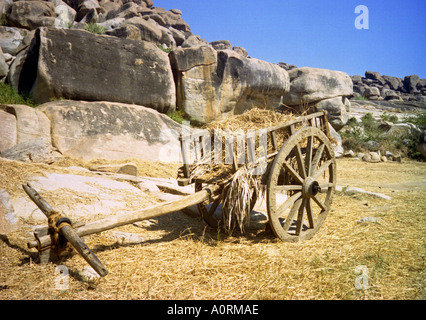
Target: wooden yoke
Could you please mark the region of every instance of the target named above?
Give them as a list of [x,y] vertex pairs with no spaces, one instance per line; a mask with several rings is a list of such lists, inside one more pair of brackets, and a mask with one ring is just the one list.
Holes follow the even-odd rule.
[[[108,271],[96,256],[81,239],[74,230],[70,219],[55,210],[39,195],[37,191],[28,184],[26,185],[22,185],[24,190],[31,199],[47,217],[49,225],[48,233],[50,233],[54,247],[63,246],[66,241],[68,241],[99,275],[103,277],[107,275]],[[40,245],[38,247],[40,253],[42,249]],[[39,238],[35,235],[37,240]]]

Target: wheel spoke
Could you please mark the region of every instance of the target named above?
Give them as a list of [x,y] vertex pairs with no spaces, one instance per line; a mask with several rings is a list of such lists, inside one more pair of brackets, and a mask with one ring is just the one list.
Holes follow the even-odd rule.
[[213,203],[209,210],[208,214],[211,216],[213,215],[221,201],[221,199],[219,196]]
[[303,180],[304,180],[294,169],[287,161],[284,161],[283,164],[285,168],[290,174],[295,179],[301,184],[303,184]]
[[285,212],[286,209],[292,205],[302,196],[302,192],[297,192],[297,193],[293,195],[284,202],[277,210],[278,215],[279,215]]
[[283,224],[283,229],[286,233],[288,231],[293,221],[294,216],[301,206],[303,199],[299,199],[294,202],[294,206],[291,209],[289,214],[285,219],[284,226]]
[[311,200],[309,197],[307,200],[306,206],[307,216],[309,223],[310,228],[314,229],[314,224],[313,213]]
[[331,159],[329,160],[328,160],[323,164],[322,165],[318,170],[313,173],[313,177],[314,179],[318,179],[325,171],[333,162],[333,160]]
[[313,196],[312,198],[319,207],[324,211],[326,210],[326,207],[317,196]]
[[321,189],[321,192],[324,192],[330,188],[334,187],[333,186],[333,183],[320,183],[319,185]]
[[295,232],[296,236],[299,236],[302,228],[303,222],[304,209],[306,204],[306,198],[302,198],[301,204],[298,211],[298,215],[296,224],[296,228]]
[[314,172],[318,165],[323,153],[325,146],[324,144],[321,144],[316,151],[315,155],[312,161],[311,169],[311,173]]
[[312,155],[313,137],[309,135],[308,139],[306,155],[305,160],[305,166],[307,170],[306,177],[310,176],[312,171],[311,165],[312,161]]
[[297,191],[302,190],[302,185],[278,185],[275,187],[276,191]]
[[297,144],[296,147],[296,159],[298,166],[299,171],[302,178],[307,178],[306,173],[303,161],[303,158],[301,150],[299,144]]

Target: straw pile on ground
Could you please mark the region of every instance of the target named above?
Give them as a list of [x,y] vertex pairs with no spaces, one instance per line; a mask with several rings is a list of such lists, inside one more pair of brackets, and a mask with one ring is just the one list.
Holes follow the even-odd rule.
[[[265,129],[276,126],[295,119],[297,116],[290,113],[282,113],[271,110],[254,108],[242,114],[225,119],[212,122],[203,127],[210,132],[210,137],[214,137],[218,130],[234,136],[233,145],[232,149],[235,157],[239,154],[245,154],[245,163],[240,165],[236,171],[234,167],[226,157],[226,144],[230,141],[226,139],[222,139],[222,163],[215,163],[213,151],[207,163],[205,158],[194,164],[191,171],[191,178],[198,179],[212,183],[220,181],[226,181],[222,193],[222,220],[225,230],[231,233],[237,225],[241,232],[244,232],[245,226],[250,223],[251,202],[253,198],[263,193],[261,188],[262,180],[266,175],[266,173],[261,175],[253,174],[255,168],[260,165],[267,165],[267,163],[261,163],[261,161],[267,161],[266,154],[270,154],[273,150],[271,139],[267,138],[267,152],[261,149],[260,143],[256,141],[260,135],[259,130]],[[248,150],[247,139],[239,140],[244,142],[239,144],[237,137],[243,137],[247,134],[249,130],[255,130],[256,134],[254,155],[255,163],[248,161]],[[289,136],[289,132],[287,128],[276,130],[277,145],[281,146]],[[271,163],[273,157],[269,159]],[[214,141],[211,146],[214,147]]]

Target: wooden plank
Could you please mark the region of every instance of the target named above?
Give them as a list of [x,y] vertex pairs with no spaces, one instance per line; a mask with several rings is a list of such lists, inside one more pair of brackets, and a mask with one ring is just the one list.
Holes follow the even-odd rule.
[[276,134],[276,131],[272,131],[270,132],[271,134],[271,140],[274,151],[277,151],[278,149]]

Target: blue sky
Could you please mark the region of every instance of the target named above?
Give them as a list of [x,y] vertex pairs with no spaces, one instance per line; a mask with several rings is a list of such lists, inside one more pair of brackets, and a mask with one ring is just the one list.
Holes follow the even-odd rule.
[[[176,8],[182,11],[182,18],[191,26],[191,31],[210,42],[217,40],[230,40],[232,45],[244,47],[251,57],[275,63],[284,62],[300,67],[305,66],[343,71],[351,75],[364,75],[366,70],[377,71],[383,75],[402,77],[416,73],[421,78],[426,78],[426,0],[269,0],[153,0],[155,6],[170,9]],[[368,9],[368,29],[356,29],[354,20],[362,13],[355,13],[355,8],[359,5],[365,5]]]

